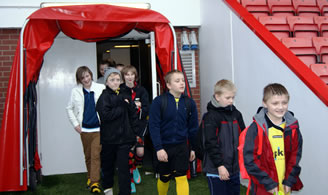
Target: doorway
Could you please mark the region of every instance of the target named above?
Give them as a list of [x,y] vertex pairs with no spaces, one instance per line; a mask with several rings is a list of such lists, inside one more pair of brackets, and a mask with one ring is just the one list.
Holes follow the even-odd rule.
[[[99,65],[101,61],[105,61],[110,58],[110,59],[114,60],[116,64],[130,65],[134,66],[137,70],[139,75],[139,79],[138,83],[142,86],[148,91],[149,95],[149,102],[155,97],[152,97],[153,92],[152,83],[152,74],[151,53],[150,34],[140,33],[136,31],[131,31],[130,33],[120,38],[102,41],[97,43],[97,65],[98,71],[99,69]],[[99,77],[100,75],[99,70],[97,75]]]
[[[93,73],[94,81],[97,77],[97,64],[102,58],[106,48],[112,49],[110,56],[120,62],[133,65],[137,68],[140,78],[139,83],[149,91],[150,102],[157,92],[156,84],[157,82],[155,66],[154,37],[148,34],[144,34],[142,38],[132,37],[127,37],[95,43],[88,43],[72,39],[61,33],[56,38],[53,45],[48,51],[44,57],[44,62],[41,70],[37,88],[38,92],[38,126],[39,132],[38,136],[39,144],[39,149],[43,175],[49,175],[73,173],[86,172],[82,146],[79,135],[75,131],[69,121],[65,109],[70,96],[71,89],[76,85],[75,74],[77,67],[85,65],[89,67]],[[129,47],[129,49],[124,50],[113,47],[116,45],[137,45],[137,47]]]

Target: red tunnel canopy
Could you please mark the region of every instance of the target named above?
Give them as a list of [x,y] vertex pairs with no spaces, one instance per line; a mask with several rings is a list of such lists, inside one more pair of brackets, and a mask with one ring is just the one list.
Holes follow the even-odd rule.
[[[124,34],[132,30],[151,31],[155,33],[156,54],[158,59],[157,70],[159,77],[172,69],[174,42],[173,33],[169,25],[168,19],[162,15],[154,11],[150,10],[104,5],[86,5],[82,6],[71,6],[51,7],[39,9],[30,16],[25,28],[23,39],[23,46],[25,51],[24,66],[26,73],[25,78],[28,86],[29,81],[37,79],[41,68],[44,54],[52,45],[56,36],[61,31],[69,37],[83,41],[92,42],[104,40]],[[8,86],[7,96],[0,135],[0,191],[18,191],[27,189],[26,180],[26,170],[24,173],[24,186],[19,186],[19,154],[20,150],[19,146],[20,138],[19,122],[20,104],[19,105],[21,95],[19,90],[20,86],[20,44],[18,43]],[[182,70],[180,58],[178,54],[177,61],[178,70]],[[187,89],[189,94],[189,87]]]

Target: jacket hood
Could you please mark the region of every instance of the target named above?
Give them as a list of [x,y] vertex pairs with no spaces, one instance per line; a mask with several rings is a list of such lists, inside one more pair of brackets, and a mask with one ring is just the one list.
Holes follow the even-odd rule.
[[[264,129],[267,129],[263,127],[263,125],[264,123],[267,128],[268,125],[266,124],[265,115],[268,111],[267,108],[261,107],[259,107],[256,115],[253,117],[256,122]],[[290,111],[287,111],[284,116],[284,117],[286,121],[286,127],[290,126],[290,125],[295,123],[298,120],[292,115],[294,114]]]
[[211,100],[207,105],[207,110],[210,111],[210,110],[217,111],[228,111],[232,112],[232,111],[236,110],[236,109],[234,105],[230,105],[225,107],[223,107],[219,104],[214,97],[213,95],[211,99]]

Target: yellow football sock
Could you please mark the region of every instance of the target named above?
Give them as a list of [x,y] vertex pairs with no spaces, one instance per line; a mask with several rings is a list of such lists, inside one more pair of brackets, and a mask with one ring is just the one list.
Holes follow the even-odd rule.
[[176,183],[176,187],[177,195],[189,195],[189,186],[187,178],[187,176],[181,176],[179,177],[175,177]]
[[164,183],[164,182],[159,179],[158,178],[157,187],[158,191],[158,195],[167,195],[168,190],[170,181]]

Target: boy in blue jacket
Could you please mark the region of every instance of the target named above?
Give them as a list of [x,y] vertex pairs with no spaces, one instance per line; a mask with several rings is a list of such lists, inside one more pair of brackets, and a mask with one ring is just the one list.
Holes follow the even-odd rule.
[[[149,119],[149,129],[151,137],[157,156],[157,170],[160,176],[157,185],[159,195],[166,195],[169,187],[169,182],[171,178],[175,177],[177,194],[180,195],[189,195],[189,187],[186,174],[188,169],[189,161],[194,160],[195,154],[193,150],[189,151],[187,140],[189,139],[193,146],[192,139],[196,134],[198,129],[198,116],[195,102],[191,99],[183,94],[185,90],[185,81],[183,73],[177,70],[174,70],[166,74],[165,79],[166,85],[169,90],[167,93],[154,99],[150,110]],[[164,112],[161,109],[162,98],[167,98],[167,105]],[[188,113],[188,108],[186,108],[186,101],[190,101],[190,113]]]

